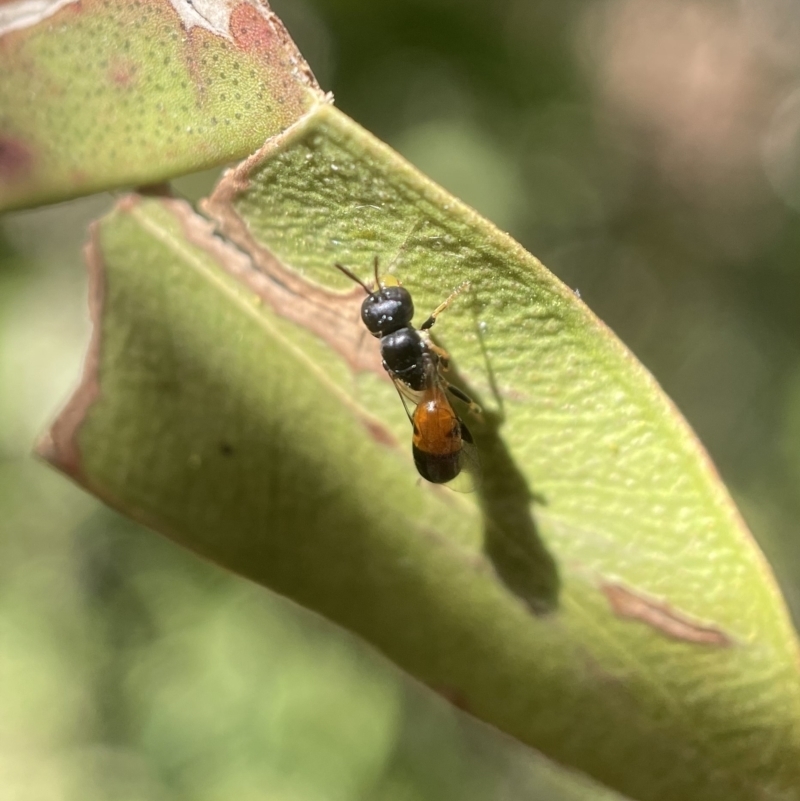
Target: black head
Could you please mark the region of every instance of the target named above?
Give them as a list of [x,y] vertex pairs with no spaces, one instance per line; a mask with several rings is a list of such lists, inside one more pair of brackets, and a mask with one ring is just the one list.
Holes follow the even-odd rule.
[[361,309],[362,320],[367,328],[374,336],[379,337],[383,336],[408,326],[414,316],[414,307],[410,293],[403,286],[387,286],[370,293],[363,303]]
[[397,285],[383,286],[378,277],[377,256],[375,266],[376,289],[374,291],[348,269],[337,263],[336,267],[353,280],[362,286],[367,293],[367,297],[363,302],[361,310],[362,321],[373,336],[378,338],[394,332],[409,325],[414,315],[414,307],[410,293],[404,287]]

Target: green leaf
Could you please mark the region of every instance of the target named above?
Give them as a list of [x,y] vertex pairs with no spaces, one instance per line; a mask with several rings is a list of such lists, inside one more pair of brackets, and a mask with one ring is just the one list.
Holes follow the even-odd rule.
[[[404,669],[477,716],[557,760],[641,801],[800,799],[800,691],[796,639],[772,576],[693,434],[648,374],[579,299],[512,240],[446,193],[332,107],[321,106],[230,174],[204,206],[232,245],[212,235],[211,226],[180,201],[127,198],[94,231],[88,257],[94,273],[96,332],[82,385],[41,448],[52,462],[105,500],[205,556],[309,607],[362,636]],[[368,279],[374,254],[412,291],[420,320],[463,280],[472,282],[433,329],[453,356],[459,382],[487,409],[482,420],[472,419],[485,479],[478,494],[465,497],[418,481],[410,456],[408,421],[357,314],[363,292],[331,267],[340,260]]]
[[40,4],[31,12],[31,4],[10,4],[0,11],[0,191],[0,209],[37,204],[122,185],[152,183],[243,158],[325,98],[278,18],[260,2],[202,4],[205,18],[189,0],[157,0],[145,3],[115,3],[102,0]]

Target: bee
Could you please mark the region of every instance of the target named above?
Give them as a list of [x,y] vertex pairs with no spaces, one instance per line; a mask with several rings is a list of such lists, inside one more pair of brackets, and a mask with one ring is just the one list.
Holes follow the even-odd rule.
[[[449,395],[462,400],[475,414],[481,410],[467,394],[450,384],[441,373],[449,368],[449,354],[431,341],[429,333],[437,318],[469,284],[462,284],[416,329],[411,323],[415,311],[411,294],[390,275],[379,277],[377,256],[374,262],[375,285],[373,289],[347,268],[337,263],[336,268],[362,287],[367,295],[361,306],[361,318],[368,331],[379,340],[383,367],[392,379],[412,424],[412,452],[416,468],[423,478],[434,484],[446,484],[461,476],[461,480],[452,488],[464,491],[470,491],[479,473],[477,454],[472,435],[451,404]],[[413,412],[409,411],[408,402],[414,405]]]

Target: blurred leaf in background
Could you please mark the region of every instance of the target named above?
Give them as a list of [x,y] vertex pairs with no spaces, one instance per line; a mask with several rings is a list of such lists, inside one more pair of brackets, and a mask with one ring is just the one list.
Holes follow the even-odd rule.
[[[334,90],[338,106],[516,237],[580,294],[650,369],[697,430],[774,566],[796,618],[800,613],[800,314],[800,168],[800,59],[797,55],[800,3],[784,0],[708,3],[659,0],[503,0],[492,5],[401,0],[282,0],[273,4],[325,89]],[[84,270],[80,253],[87,223],[111,205],[108,198],[94,198],[41,211],[10,215],[0,222],[0,706],[0,785],[10,799],[353,798],[601,798],[600,791],[564,789],[561,778],[522,749],[431,699],[337,629],[204,563],[116,516],[28,458],[29,447],[77,373],[87,334]],[[206,193],[214,177],[200,176],[178,182],[192,198]]]

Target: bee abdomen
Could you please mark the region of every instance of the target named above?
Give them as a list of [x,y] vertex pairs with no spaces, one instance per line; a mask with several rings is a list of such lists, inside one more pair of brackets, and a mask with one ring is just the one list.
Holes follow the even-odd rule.
[[460,460],[458,452],[439,454],[434,454],[422,451],[415,444],[412,449],[415,465],[420,475],[429,482],[437,484],[447,483],[456,477],[460,471]]

